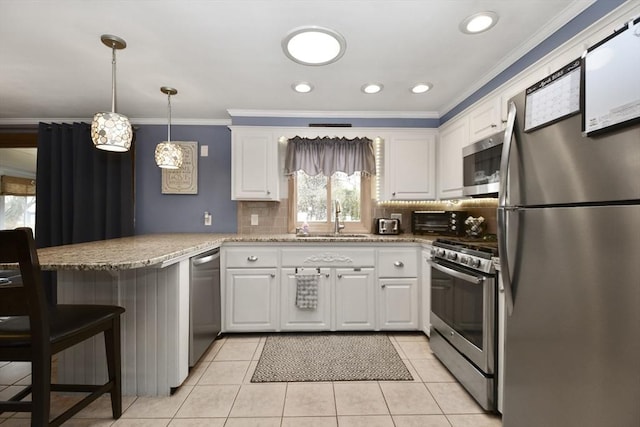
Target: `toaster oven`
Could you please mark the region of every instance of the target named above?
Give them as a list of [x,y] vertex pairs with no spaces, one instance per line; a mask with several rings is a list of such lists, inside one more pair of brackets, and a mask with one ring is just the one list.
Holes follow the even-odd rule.
[[449,236],[458,236],[464,234],[464,221],[468,216],[466,211],[412,211],[412,234],[429,234]]

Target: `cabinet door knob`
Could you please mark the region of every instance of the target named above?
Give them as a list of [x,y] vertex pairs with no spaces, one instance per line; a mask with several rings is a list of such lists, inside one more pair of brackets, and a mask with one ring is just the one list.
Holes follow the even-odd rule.
[[250,262],[256,262],[258,259],[258,257],[256,256],[250,256],[246,259]]
[[268,195],[270,195],[271,193],[268,189],[266,193]]
[[382,284],[381,287],[381,288],[385,288],[386,286],[386,284]]
[[329,278],[330,276],[329,272],[328,274],[327,272],[325,275],[326,278]]
[[271,273],[270,276],[271,278],[275,278],[276,275],[273,273]]
[[394,266],[397,267],[403,267],[404,265],[405,264],[401,261],[396,261],[395,263],[394,261]]
[[393,192],[392,195],[394,198],[396,196],[396,192]]
[[343,276],[342,274],[338,274],[337,276],[340,280]]

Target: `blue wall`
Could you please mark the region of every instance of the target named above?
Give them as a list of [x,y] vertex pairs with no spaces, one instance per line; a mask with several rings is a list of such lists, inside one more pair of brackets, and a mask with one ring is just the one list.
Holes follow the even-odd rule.
[[[167,139],[167,127],[163,125],[141,125],[137,127],[135,149],[136,206],[135,225],[135,234],[142,234],[172,232],[198,232],[235,233],[237,229],[237,219],[236,202],[231,200],[231,133],[227,126],[201,126],[171,125],[171,138],[175,141],[197,141],[200,146],[209,145],[209,156],[198,158],[198,195],[161,194],[161,169],[156,166],[154,158],[154,151],[157,144]],[[204,211],[209,211],[213,217],[212,226],[203,226]]]

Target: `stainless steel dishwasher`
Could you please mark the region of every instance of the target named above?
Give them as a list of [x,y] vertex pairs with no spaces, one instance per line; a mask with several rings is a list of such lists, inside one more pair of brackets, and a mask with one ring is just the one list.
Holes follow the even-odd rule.
[[189,348],[189,366],[193,367],[221,331],[220,266],[220,249],[217,248],[191,258],[190,269],[190,325]]

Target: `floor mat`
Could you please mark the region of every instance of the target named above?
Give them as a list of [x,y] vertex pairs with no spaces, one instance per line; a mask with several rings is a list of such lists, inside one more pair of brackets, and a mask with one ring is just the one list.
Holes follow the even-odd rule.
[[324,381],[403,380],[414,380],[386,333],[301,333],[291,334],[287,333],[268,336],[263,350],[252,378],[250,382],[301,382]]

